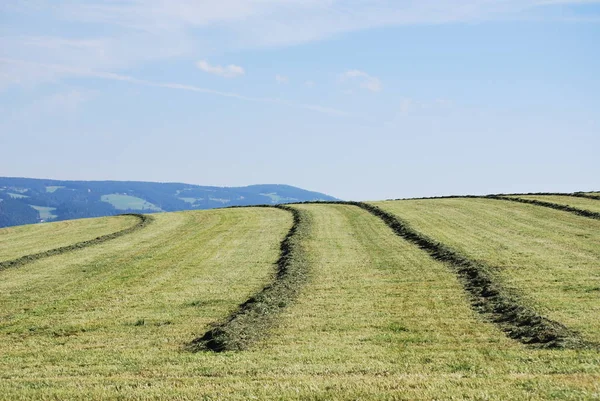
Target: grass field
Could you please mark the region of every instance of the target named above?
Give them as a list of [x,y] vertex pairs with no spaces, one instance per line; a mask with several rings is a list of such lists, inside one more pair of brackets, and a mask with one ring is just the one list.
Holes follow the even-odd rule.
[[0,229],[0,262],[68,245],[77,242],[93,239],[99,236],[112,233],[134,225],[138,219],[130,216],[98,218],[77,220],[4,228]]
[[134,196],[119,194],[112,194],[110,195],[102,195],[101,198],[102,201],[112,204],[117,210],[156,211],[161,211],[161,209],[157,206],[140,198]]
[[579,332],[589,341],[600,342],[600,301],[600,272],[597,267],[600,259],[600,221],[542,207],[496,200],[478,199],[448,199],[415,201],[381,202],[377,205],[398,215],[419,231],[455,249],[464,255],[494,267],[504,283],[541,314]]
[[[538,349],[510,339],[500,328],[472,307],[470,297],[453,269],[394,233],[380,218],[357,206],[340,204],[293,205],[304,217],[302,229],[291,234],[299,247],[292,248],[292,264],[300,257],[308,269],[308,278],[294,289],[299,294],[270,318],[274,324],[247,350],[215,353],[211,351],[191,352],[187,345],[237,310],[238,306],[279,280],[275,264],[280,256],[280,243],[293,225],[290,212],[273,208],[243,208],[159,214],[149,226],[106,243],[52,257],[0,273],[0,399],[313,399],[454,399],[493,400],[598,399],[600,395],[600,353],[598,349]],[[493,266],[503,284],[534,309],[576,330],[589,341],[598,341],[599,287],[600,221],[542,207],[497,200],[453,199],[443,200],[375,202],[422,232],[472,259]],[[0,254],[9,254],[22,244],[32,251],[46,228],[66,223],[0,229]],[[61,242],[78,241],[87,224],[126,222],[126,217],[75,221]]]

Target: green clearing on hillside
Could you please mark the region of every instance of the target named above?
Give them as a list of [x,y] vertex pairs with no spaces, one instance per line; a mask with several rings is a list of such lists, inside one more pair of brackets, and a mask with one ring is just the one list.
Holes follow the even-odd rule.
[[495,268],[505,287],[513,290],[516,294],[541,315],[565,325],[569,328],[579,332],[586,341],[600,343],[600,271],[598,265],[600,258],[600,221],[538,206],[498,200],[480,199],[440,199],[436,200],[415,200],[380,202],[374,204],[397,215],[418,231],[455,249],[465,256]]
[[56,208],[51,207],[47,207],[31,205],[30,206],[39,212],[40,219],[47,220],[52,219],[58,217],[52,213],[52,212],[56,210]]
[[177,199],[179,199],[192,205],[196,204],[198,201],[202,201],[204,199],[202,198],[193,198],[185,197],[181,197]]
[[161,211],[161,209],[157,206],[140,198],[134,196],[119,194],[113,194],[109,195],[102,195],[100,200],[111,204],[118,210],[153,211]]
[[266,196],[267,197],[271,199],[271,203],[287,203],[297,201],[295,198],[283,197],[275,193],[261,193],[260,195]]
[[86,219],[12,227],[0,229],[0,262],[15,259],[27,255],[46,251],[79,242],[89,240],[125,229],[137,223],[138,219],[132,216],[118,216],[112,217]]
[[53,193],[59,189],[66,188],[63,186],[46,186],[45,188],[47,193]]
[[580,209],[587,210],[593,212],[600,213],[600,197],[598,200],[578,197],[569,196],[547,195],[518,195],[517,198],[532,200],[536,200],[546,202],[569,206]]
[[11,198],[16,199],[21,199],[28,198],[30,197],[26,195],[13,193],[7,192],[7,193]]
[[[36,398],[57,399],[344,399],[508,399],[512,400],[595,399],[600,393],[600,353],[595,350],[532,350],[509,338],[473,311],[459,281],[447,266],[431,259],[427,253],[397,236],[378,218],[357,207],[346,205],[293,205],[310,216],[311,227],[302,239],[311,274],[297,301],[285,308],[272,332],[248,352],[186,352],[184,345],[235,310],[237,306],[272,280],[281,241],[291,225],[291,214],[277,209],[255,208],[161,214],[145,229],[110,242],[2,272],[0,290],[0,399]],[[505,212],[492,206],[505,204],[515,208],[519,226],[530,227],[521,220],[556,210],[524,210],[531,206],[490,200],[491,214]],[[581,221],[598,222],[567,214],[560,227],[572,230]],[[496,226],[490,223],[472,235],[463,234],[467,243]],[[438,221],[432,200],[425,217]],[[596,226],[579,227],[581,233]],[[498,224],[512,221],[501,216]]]

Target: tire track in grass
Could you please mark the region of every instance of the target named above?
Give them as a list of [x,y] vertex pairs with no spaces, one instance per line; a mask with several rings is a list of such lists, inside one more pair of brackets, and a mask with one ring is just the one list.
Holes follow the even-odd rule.
[[[573,207],[566,205],[532,199],[527,199],[512,196],[500,195],[490,195],[483,198],[502,200],[528,204],[544,207],[550,208],[567,212],[575,214],[581,216],[594,219],[600,219],[600,213],[578,208]],[[567,194],[566,196],[572,196],[571,194]],[[544,194],[547,195],[552,195],[550,194]],[[565,196],[565,194],[560,195]]]
[[242,304],[224,322],[216,324],[202,336],[187,344],[186,348],[191,352],[206,351],[220,352],[229,351],[241,351],[247,349],[259,340],[265,337],[270,329],[276,322],[279,312],[294,301],[308,279],[309,265],[305,257],[301,242],[310,228],[310,221],[307,213],[288,206],[279,205],[273,206],[264,205],[255,207],[273,207],[290,212],[293,216],[293,224],[280,246],[280,256],[277,262],[277,270],[275,280]]
[[132,216],[138,218],[139,221],[134,225],[128,228],[109,234],[98,237],[94,239],[84,241],[38,253],[23,256],[16,259],[0,262],[0,271],[10,268],[15,268],[49,257],[62,254],[102,243],[112,240],[139,230],[145,227],[154,220],[151,216],[140,214],[122,214],[121,216]]
[[598,348],[598,345],[587,342],[577,334],[560,323],[551,320],[538,314],[532,309],[523,304],[516,295],[501,286],[496,278],[492,268],[483,264],[475,262],[463,256],[451,248],[424,235],[415,230],[408,224],[394,215],[383,210],[376,206],[360,202],[349,202],[380,218],[398,235],[429,253],[433,259],[449,264],[461,280],[466,291],[470,294],[475,310],[488,317],[504,331],[506,335],[522,343],[543,348],[566,348],[571,349]]

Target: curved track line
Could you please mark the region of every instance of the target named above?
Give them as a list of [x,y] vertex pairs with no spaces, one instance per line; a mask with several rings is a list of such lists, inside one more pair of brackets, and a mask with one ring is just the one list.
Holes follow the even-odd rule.
[[429,253],[432,258],[438,261],[448,263],[461,280],[466,291],[470,294],[473,306],[476,311],[487,316],[496,324],[510,337],[523,343],[548,348],[567,348],[574,349],[598,347],[598,345],[587,342],[577,334],[558,322],[553,321],[538,314],[532,309],[522,304],[518,298],[500,285],[494,276],[492,268],[483,264],[475,262],[463,256],[451,248],[424,235],[415,230],[406,223],[394,215],[383,210],[376,206],[360,202],[347,202],[361,208],[380,218],[398,235]]
[[[501,285],[496,278],[492,267],[473,261],[451,248],[420,233],[398,217],[376,206],[360,202],[326,201],[324,202],[303,202],[299,204],[329,204],[352,205],[361,208],[379,218],[399,236],[423,249],[435,260],[448,264],[459,278],[470,297],[474,310],[487,317],[494,323],[509,337],[525,344],[543,348],[559,348],[570,349],[599,348],[598,344],[585,341],[579,335],[562,324],[540,315],[531,308],[523,304],[519,298]],[[215,352],[244,350],[255,341],[263,336],[274,321],[274,314],[284,307],[297,296],[298,290],[306,279],[307,266],[302,254],[301,246],[296,238],[296,230],[305,229],[301,212],[286,206],[275,206],[266,205],[258,207],[276,207],[294,212],[294,225],[282,243],[277,279],[243,304],[223,323],[219,324],[199,338],[187,345],[191,351],[210,350]],[[300,282],[286,278],[292,265],[296,269],[305,270],[301,275]],[[280,290],[293,292],[290,297],[282,297],[278,294]]]
[[565,205],[548,202],[537,200],[520,198],[516,197],[511,197],[500,195],[491,195],[484,198],[493,199],[509,201],[528,204],[545,207],[568,212],[581,216],[594,219],[600,219],[600,213],[590,211],[585,209],[581,209]]
[[300,241],[310,228],[309,218],[306,212],[282,205],[261,205],[252,207],[273,207],[290,212],[293,216],[293,225],[280,245],[280,256],[277,262],[277,271],[275,280],[242,304],[224,322],[216,324],[202,336],[194,340],[185,346],[189,351],[196,352],[204,350],[216,352],[245,350],[265,336],[270,328],[275,324],[277,315],[296,299],[301,289],[308,279],[309,268]]
[[141,229],[148,225],[153,219],[151,216],[139,214],[123,214],[119,216],[132,216],[138,218],[138,223],[128,228],[109,234],[98,237],[94,239],[88,240],[57,248],[34,254],[26,255],[16,259],[0,262],[0,271],[10,268],[19,267],[36,261],[48,257],[73,251],[109,241]]
[[398,199],[389,199],[394,201],[411,200],[424,200],[447,199],[492,199],[510,201],[540,206],[568,212],[581,216],[596,219],[600,219],[600,213],[587,210],[550,202],[520,198],[517,196],[569,196],[595,200],[600,201],[600,197],[593,196],[578,192],[573,193],[527,193],[505,194],[500,194],[484,195],[480,196],[476,195],[456,195],[433,197],[410,198]]

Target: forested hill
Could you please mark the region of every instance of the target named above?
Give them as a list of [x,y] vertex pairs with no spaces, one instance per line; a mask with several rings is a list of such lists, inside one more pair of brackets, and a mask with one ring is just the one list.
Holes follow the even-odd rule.
[[321,200],[336,200],[331,196],[286,185],[253,185],[245,187],[222,187],[202,186],[179,183],[161,183],[126,181],[63,181],[44,179],[16,178],[0,177],[0,227],[51,221],[107,216],[130,212],[143,213],[207,209],[230,206],[244,206],[260,204],[271,204]]

